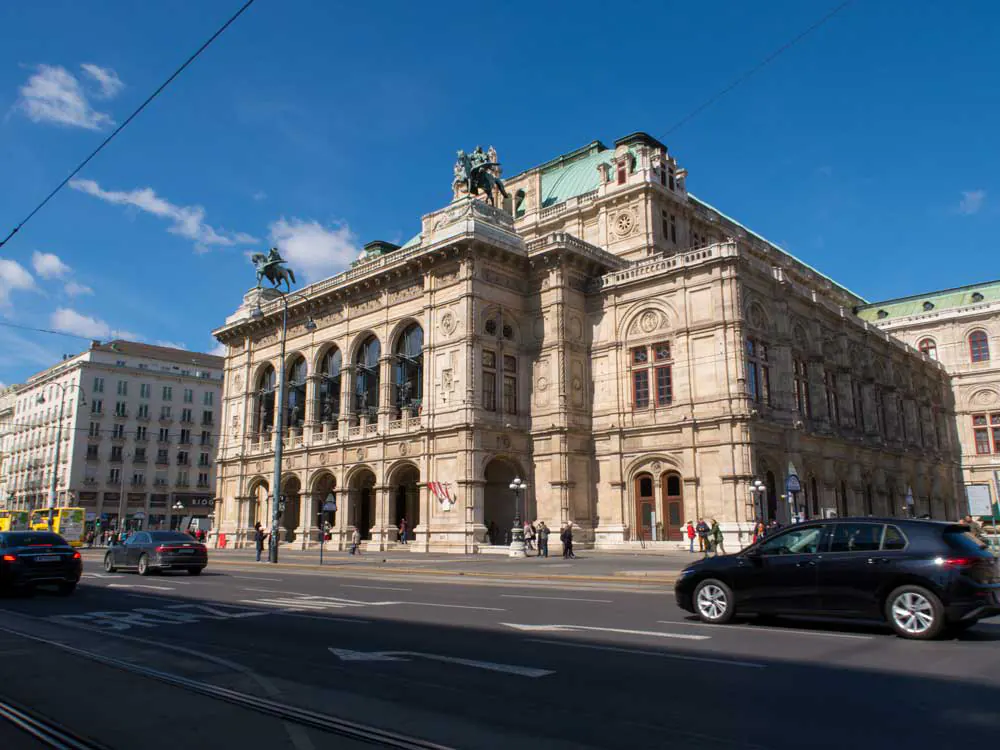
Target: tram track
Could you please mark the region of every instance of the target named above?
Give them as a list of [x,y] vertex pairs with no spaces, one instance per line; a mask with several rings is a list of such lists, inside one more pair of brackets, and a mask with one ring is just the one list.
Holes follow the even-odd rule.
[[[0,627],[0,632],[56,648],[67,653],[131,674],[154,680],[193,693],[238,706],[245,709],[310,729],[376,746],[401,750],[458,750],[451,746],[322,713],[160,670],[147,667],[9,627]],[[0,717],[9,721],[50,747],[62,750],[109,750],[108,746],[98,744],[28,710],[0,700]]]

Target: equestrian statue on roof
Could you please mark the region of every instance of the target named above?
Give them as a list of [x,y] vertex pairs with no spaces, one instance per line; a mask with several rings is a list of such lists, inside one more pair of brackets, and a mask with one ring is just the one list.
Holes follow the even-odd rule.
[[500,177],[501,170],[495,149],[491,146],[485,153],[480,145],[470,155],[461,150],[457,151],[457,159],[454,169],[453,191],[456,199],[464,193],[475,197],[481,191],[485,194],[487,202],[492,206],[496,205],[495,193],[507,198],[508,194]]
[[288,291],[291,291],[291,284],[296,282],[294,272],[287,266],[285,261],[281,256],[277,248],[271,248],[267,254],[259,253],[252,254],[251,261],[255,267],[257,278],[257,288],[261,288],[261,283],[264,278],[271,282],[273,288],[279,288],[283,281]]

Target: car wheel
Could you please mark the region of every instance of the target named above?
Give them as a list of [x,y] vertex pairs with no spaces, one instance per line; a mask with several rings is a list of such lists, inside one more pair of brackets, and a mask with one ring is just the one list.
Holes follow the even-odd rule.
[[138,572],[140,576],[146,576],[150,574],[151,570],[149,564],[149,560],[147,554],[142,554],[138,561]]
[[104,563],[104,570],[108,573],[114,573],[116,569],[114,562],[113,552],[109,552],[105,554]]
[[892,628],[899,636],[912,639],[929,640],[938,637],[946,626],[943,607],[938,597],[930,591],[920,586],[907,585],[895,589],[887,598],[885,606],[885,615]]
[[200,575],[204,568],[198,567],[200,568],[189,568],[187,571],[189,575],[195,576]]
[[734,598],[731,589],[724,583],[716,579],[707,579],[698,584],[694,592],[695,609],[700,619],[707,623],[718,624],[729,622],[735,614]]
[[58,593],[63,596],[68,596],[72,594],[76,590],[77,584],[75,583],[63,583],[58,585]]

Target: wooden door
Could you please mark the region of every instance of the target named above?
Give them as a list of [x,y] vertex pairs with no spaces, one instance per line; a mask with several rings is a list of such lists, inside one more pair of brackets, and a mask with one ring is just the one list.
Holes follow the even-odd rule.
[[656,505],[655,501],[653,477],[648,474],[640,474],[635,480],[636,528],[639,534],[638,538],[642,540],[652,540],[652,521]]
[[683,516],[683,502],[680,476],[674,473],[661,475],[661,490],[664,500],[663,526],[666,540],[671,541],[682,541],[685,535],[682,530]]

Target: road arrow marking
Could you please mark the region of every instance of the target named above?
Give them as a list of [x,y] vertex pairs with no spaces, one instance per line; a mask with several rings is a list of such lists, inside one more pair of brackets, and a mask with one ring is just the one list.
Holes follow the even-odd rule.
[[558,632],[568,632],[589,631],[604,632],[620,634],[638,635],[685,640],[693,640],[697,641],[710,639],[710,636],[672,633],[663,632],[576,625],[534,625],[511,623],[500,623],[504,626],[523,631],[533,632],[537,631]]
[[329,647],[330,652],[337,656],[343,661],[408,661],[413,658],[419,658],[461,665],[475,668],[533,678],[537,678],[553,674],[553,670],[548,670],[453,657],[442,655],[402,651],[366,652]]

